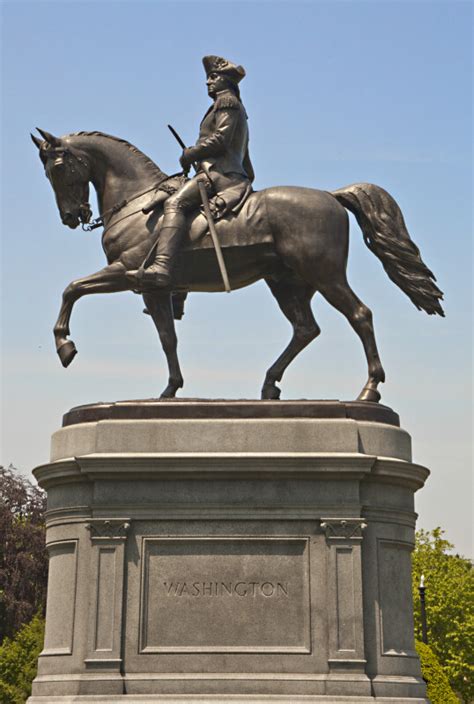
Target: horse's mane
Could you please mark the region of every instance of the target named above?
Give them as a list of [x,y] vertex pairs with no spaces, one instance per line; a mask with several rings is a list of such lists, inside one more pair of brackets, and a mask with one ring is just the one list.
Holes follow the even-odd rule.
[[150,167],[164,176],[166,175],[156,164],[156,163],[131,143],[124,139],[96,130],[97,131],[81,131],[72,133],[67,135],[69,137],[80,137],[84,136],[89,137],[99,137],[112,140],[123,145],[138,156]]

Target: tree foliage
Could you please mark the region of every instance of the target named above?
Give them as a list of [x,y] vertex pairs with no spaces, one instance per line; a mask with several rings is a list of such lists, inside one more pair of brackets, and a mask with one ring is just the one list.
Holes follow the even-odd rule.
[[45,538],[44,515],[46,504],[45,493],[11,467],[7,468],[0,467],[0,550],[0,644],[6,636],[12,637],[24,623],[29,622],[38,610],[44,610],[46,591],[48,563],[45,547]]
[[0,648],[0,703],[5,704],[24,704],[31,693],[31,685],[37,671],[37,661],[43,645],[44,635],[44,620],[40,615],[36,615],[31,622],[23,626],[13,639],[6,638]]
[[415,608],[415,633],[418,640],[422,638],[419,590],[420,577],[424,575],[426,591],[426,606],[428,641],[432,650],[436,655],[444,670],[454,691],[459,694],[465,704],[474,700],[474,572],[470,561],[458,555],[452,554],[453,545],[443,537],[444,532],[440,527],[430,531],[418,531],[416,545],[413,555],[413,593]]
[[421,641],[416,641],[416,649],[420,658],[420,661],[423,677],[427,684],[427,695],[431,704],[459,704],[459,701],[450,686],[449,681],[438,659],[429,646]]

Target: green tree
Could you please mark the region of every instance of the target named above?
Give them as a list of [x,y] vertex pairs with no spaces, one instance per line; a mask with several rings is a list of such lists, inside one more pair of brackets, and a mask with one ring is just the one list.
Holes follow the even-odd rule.
[[415,608],[415,633],[418,640],[422,639],[419,591],[420,576],[423,575],[426,589],[426,606],[428,641],[431,648],[439,660],[454,691],[459,694],[465,704],[473,701],[474,697],[474,574],[471,562],[465,558],[452,553],[453,545],[443,537],[444,531],[439,527],[431,531],[418,531],[416,537],[416,546],[413,555],[413,593]]
[[420,658],[420,662],[423,676],[427,684],[427,695],[431,704],[459,704],[459,700],[451,688],[447,677],[436,656],[428,645],[420,641],[416,641],[416,649]]
[[31,693],[31,685],[37,671],[37,661],[43,645],[44,635],[44,620],[40,615],[36,615],[31,622],[23,626],[13,639],[6,638],[0,648],[0,704],[24,704]]
[[0,644],[6,636],[11,637],[40,610],[44,610],[47,580],[48,562],[45,546],[45,536],[44,513],[46,506],[46,495],[39,487],[35,486],[12,467],[6,468],[0,466]]

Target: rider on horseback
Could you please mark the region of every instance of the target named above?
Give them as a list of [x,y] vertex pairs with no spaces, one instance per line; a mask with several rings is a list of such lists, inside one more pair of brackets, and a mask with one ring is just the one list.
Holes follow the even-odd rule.
[[[249,193],[254,174],[248,151],[248,137],[247,114],[241,101],[238,84],[246,74],[243,67],[218,56],[206,56],[202,59],[207,78],[208,95],[215,100],[201,122],[199,136],[195,146],[184,149],[180,159],[181,165],[186,173],[193,163],[197,163],[197,173],[165,201],[163,222],[160,231],[154,261],[146,269],[126,273],[136,276],[140,284],[146,287],[165,287],[170,285],[174,261],[186,231],[187,216],[201,204],[198,181],[203,181],[210,196],[218,196],[214,203],[227,211]],[[212,179],[212,184],[201,168],[201,164],[205,165]]]

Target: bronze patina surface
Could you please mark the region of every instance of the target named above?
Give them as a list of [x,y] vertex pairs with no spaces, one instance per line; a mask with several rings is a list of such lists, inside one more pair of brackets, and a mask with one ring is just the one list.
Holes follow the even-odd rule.
[[[376,344],[371,312],[350,287],[346,277],[349,229],[347,209],[355,215],[368,248],[379,258],[387,274],[419,310],[444,316],[440,301],[443,295],[407,231],[399,205],[381,186],[361,182],[331,192],[292,186],[272,187],[249,195],[254,175],[248,151],[249,136],[246,113],[237,83],[246,75],[243,67],[220,57],[210,56],[203,58],[211,104],[202,122],[196,146],[184,149],[180,161],[184,172],[170,177],[128,141],[99,132],[79,132],[59,138],[40,129],[41,139],[33,137],[47,176],[52,185],[63,224],[71,228],[90,223],[89,184],[95,185],[103,228],[102,243],[108,262],[104,269],[70,283],[64,291],[59,315],[54,331],[57,352],[64,367],[70,365],[77,351],[70,335],[69,323],[74,303],[84,295],[130,291],[140,292],[156,327],[168,362],[169,378],[161,397],[172,398],[184,384],[178,358],[174,319],[182,316],[184,299],[189,291],[224,291],[223,268],[233,290],[264,279],[293,330],[291,341],[266,372],[261,393],[262,400],[279,399],[279,382],[289,364],[321,332],[311,310],[311,299],[317,291],[346,318],[363,344],[369,375],[357,399],[362,402],[379,402],[379,384],[386,380]],[[189,238],[190,223],[198,217],[201,200],[205,206],[209,225],[216,218],[213,241],[220,240],[217,250],[202,245],[202,238]],[[191,164],[196,164],[197,175],[190,179],[184,178]],[[225,267],[218,267],[216,256],[222,248]]]

